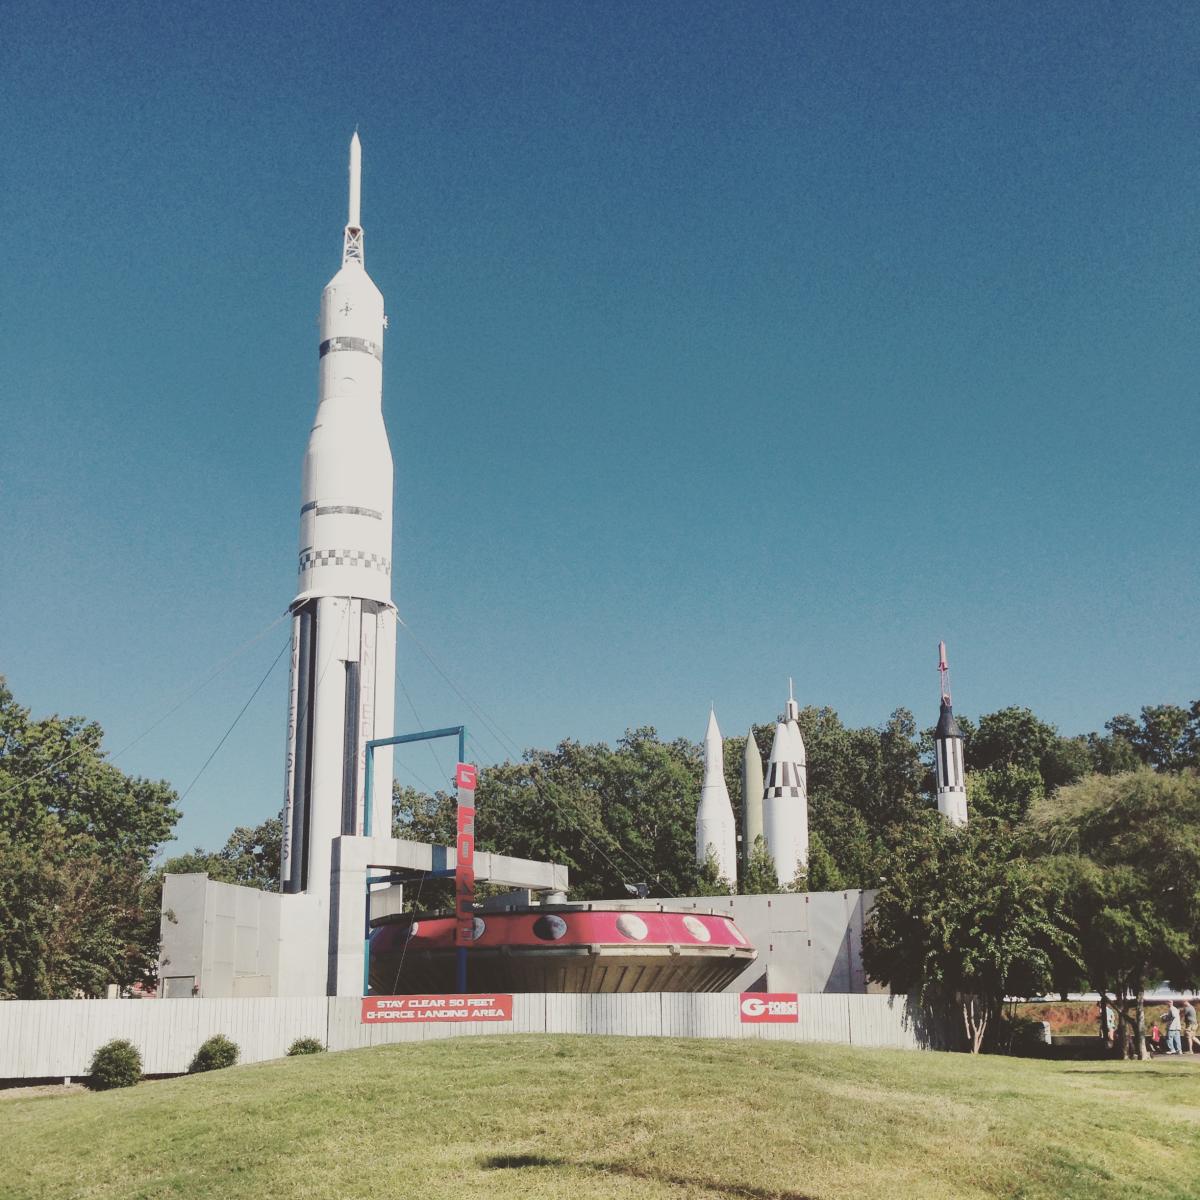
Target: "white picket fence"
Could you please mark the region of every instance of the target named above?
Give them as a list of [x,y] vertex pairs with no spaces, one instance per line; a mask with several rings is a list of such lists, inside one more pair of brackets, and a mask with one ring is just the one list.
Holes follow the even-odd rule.
[[756,1038],[916,1049],[926,1043],[906,1015],[904,999],[862,994],[803,994],[798,997],[798,1021],[793,1024],[742,1023],[737,993],[561,994],[514,994],[512,1021],[466,1023],[362,1024],[359,997],[121,1000],[12,1001],[0,1003],[0,1080],[84,1076],[96,1048],[114,1038],[126,1038],[140,1049],[146,1074],[183,1073],[199,1045],[213,1034],[222,1033],[239,1045],[243,1064],[282,1057],[296,1037],[315,1037],[331,1050],[346,1050],[386,1043],[446,1037],[520,1033],[548,1033],[705,1038]]

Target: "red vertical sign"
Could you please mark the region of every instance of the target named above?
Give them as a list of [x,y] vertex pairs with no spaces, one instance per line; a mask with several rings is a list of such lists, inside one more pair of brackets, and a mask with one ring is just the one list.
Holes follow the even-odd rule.
[[456,908],[455,945],[459,947],[469,946],[474,939],[474,914],[473,910],[475,887],[474,856],[475,821],[475,793],[477,774],[475,765],[459,762],[456,771],[457,801],[457,827],[455,873]]

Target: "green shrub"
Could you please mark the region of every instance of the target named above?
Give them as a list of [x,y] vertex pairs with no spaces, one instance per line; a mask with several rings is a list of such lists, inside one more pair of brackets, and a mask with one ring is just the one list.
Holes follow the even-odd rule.
[[206,1040],[198,1049],[188,1069],[189,1074],[230,1067],[238,1063],[239,1049],[237,1045],[223,1035],[217,1034]]
[[88,1086],[96,1090],[104,1090],[135,1085],[142,1078],[142,1060],[139,1052],[130,1041],[115,1038],[97,1049],[90,1065]]
[[287,1051],[287,1056],[309,1055],[323,1052],[325,1048],[323,1044],[319,1039],[311,1037],[302,1037],[295,1040]]

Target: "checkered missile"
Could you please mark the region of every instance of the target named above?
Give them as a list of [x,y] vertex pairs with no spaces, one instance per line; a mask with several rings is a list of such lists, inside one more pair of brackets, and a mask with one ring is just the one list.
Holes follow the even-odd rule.
[[350,146],[348,221],[343,232],[342,265],[322,293],[318,345],[318,401],[302,469],[297,593],[292,603],[293,631],[286,764],[282,870],[284,891],[328,895],[332,838],[363,833],[368,803],[374,829],[386,833],[390,827],[391,751],[378,753],[372,797],[365,796],[365,741],[393,734],[396,614],[392,601],[392,528],[393,464],[382,412],[382,370],[385,318],[383,296],[366,271],[363,232],[360,221],[361,146],[356,132]]
[[777,724],[768,764],[763,794],[763,828],[766,847],[774,861],[779,882],[786,887],[807,864],[809,843],[807,809],[807,786],[806,753],[798,722],[799,711],[789,682],[789,695],[784,720]]

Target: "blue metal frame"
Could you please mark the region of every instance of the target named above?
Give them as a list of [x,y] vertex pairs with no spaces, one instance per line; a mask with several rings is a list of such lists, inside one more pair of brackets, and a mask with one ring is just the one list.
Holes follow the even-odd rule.
[[[391,746],[454,736],[458,737],[458,762],[466,762],[465,747],[466,729],[465,724],[436,730],[400,735],[367,741],[364,786],[364,823],[363,836],[372,837],[374,752],[377,747]],[[397,876],[394,872],[390,874],[377,876],[367,875],[365,886],[363,996],[369,992],[370,944],[370,891],[372,883],[399,882],[412,876]],[[464,945],[456,950],[456,986],[459,993],[465,992],[467,983],[467,950]],[[454,868],[420,873],[425,878],[446,878],[455,876]],[[380,870],[393,870],[381,866]]]
[[458,736],[458,762],[465,762],[465,745],[466,727],[461,725],[432,731],[400,735],[381,739],[373,739],[366,742],[366,758],[364,788],[366,800],[364,807],[364,836],[372,836],[372,790],[374,770],[374,751],[377,747],[397,745],[452,736]]

